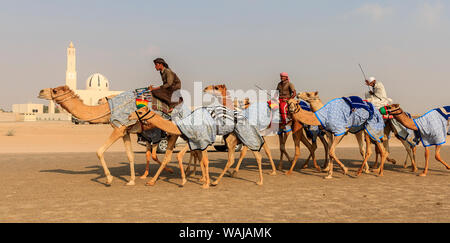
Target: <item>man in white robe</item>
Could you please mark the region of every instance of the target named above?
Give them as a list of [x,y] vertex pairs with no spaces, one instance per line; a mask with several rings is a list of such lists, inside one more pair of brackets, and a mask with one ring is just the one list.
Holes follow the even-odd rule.
[[375,79],[375,77],[370,77],[369,80],[366,80],[366,85],[373,88],[369,91],[365,93],[365,96],[366,100],[370,102],[378,109],[387,105],[392,104],[392,99],[388,98],[387,95],[386,91],[383,84]]

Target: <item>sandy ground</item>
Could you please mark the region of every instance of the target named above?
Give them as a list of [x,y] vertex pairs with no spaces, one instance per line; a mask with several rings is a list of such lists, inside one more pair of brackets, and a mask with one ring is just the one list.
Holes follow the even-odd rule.
[[[114,178],[112,186],[105,186],[105,176],[94,151],[108,138],[111,128],[106,125],[85,125],[79,126],[64,122],[0,122],[0,222],[450,222],[450,173],[431,156],[429,175],[423,178],[403,167],[405,152],[398,142],[392,142],[391,156],[399,161],[398,165],[386,164],[384,177],[378,177],[373,174],[364,174],[358,178],[353,177],[361,161],[354,139],[350,135],[336,151],[350,171],[349,175],[343,175],[336,166],[333,180],[323,180],[324,173],[319,173],[310,168],[300,170],[299,165],[290,177],[280,172],[275,176],[268,175],[270,168],[267,157],[263,156],[264,186],[255,185],[258,176],[256,162],[250,152],[244,162],[239,175],[235,178],[225,176],[219,185],[204,191],[197,179],[191,176],[184,187],[180,187],[180,175],[175,160],[168,165],[176,171],[173,175],[164,171],[154,187],[144,186],[146,180],[137,179],[137,185],[130,187],[124,185],[129,178],[129,165],[121,142],[114,145],[105,157]],[[216,178],[224,167],[227,154],[210,151],[211,177]],[[145,166],[144,147],[136,144],[133,136],[136,159],[136,175],[141,175]],[[269,139],[275,161],[278,165],[277,137]],[[424,162],[422,146],[417,153],[419,169],[423,169]],[[446,146],[442,150],[443,159],[450,162],[450,147]],[[324,149],[320,148],[317,155],[319,164],[323,163]],[[157,164],[151,162],[151,176],[158,169]],[[306,149],[302,149],[301,164],[307,155]],[[293,154],[292,143],[288,142],[289,152]],[[4,135],[14,129],[14,136]],[[185,155],[185,166],[189,158]],[[370,165],[375,160],[372,155]],[[285,170],[290,165],[285,162]]]

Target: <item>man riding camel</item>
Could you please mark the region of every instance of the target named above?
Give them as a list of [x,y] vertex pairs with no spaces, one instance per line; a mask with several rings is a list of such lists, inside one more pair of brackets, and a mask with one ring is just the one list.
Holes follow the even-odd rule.
[[[282,72],[281,74],[280,72],[280,77],[281,81],[279,82],[277,86],[277,90],[279,94],[279,107],[282,125],[286,125],[288,121],[288,110],[287,101],[292,98],[296,97],[296,92],[294,84],[290,82],[288,74],[286,72]],[[290,127],[289,129],[287,125],[284,131],[285,132],[290,132]]]
[[153,96],[159,99],[168,105],[171,110],[178,104],[181,103],[182,99],[180,93],[181,86],[181,82],[177,75],[170,69],[168,64],[166,63],[164,59],[160,58],[156,58],[154,61],[155,69],[160,72],[161,77],[163,84],[158,87],[154,87],[151,85],[147,88],[152,92]]
[[370,77],[369,80],[365,80],[367,86],[372,87],[372,90],[366,92],[365,97],[367,101],[372,103],[377,109],[381,109],[379,108],[389,105],[387,104],[392,104],[392,99],[388,98],[387,95],[385,88],[382,82],[377,81],[374,77]]

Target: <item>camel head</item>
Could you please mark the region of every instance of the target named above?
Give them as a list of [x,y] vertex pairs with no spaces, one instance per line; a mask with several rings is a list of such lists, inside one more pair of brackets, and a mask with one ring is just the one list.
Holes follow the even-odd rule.
[[316,92],[300,92],[297,96],[297,98],[304,100],[308,102],[312,101],[313,100],[319,99],[318,91],[314,91]]
[[226,94],[227,88],[225,84],[221,84],[223,85],[210,85],[205,88],[204,88],[203,92],[211,94],[217,96],[226,96]]
[[299,104],[299,101],[296,99],[292,98],[287,101],[288,105],[288,109],[290,113],[297,113],[300,109],[301,111],[301,108]]
[[128,117],[129,120],[140,120],[140,121],[143,126],[144,130],[148,130],[157,127],[147,121],[152,118],[153,118],[156,113],[155,113],[152,111],[146,106],[145,106],[130,114]]
[[403,111],[402,109],[401,109],[399,104],[391,104],[393,105],[388,105],[384,107],[383,107],[386,111],[387,114],[394,115],[398,115],[404,112]]
[[60,101],[65,99],[68,97],[73,95],[73,91],[66,85],[62,86],[61,86],[54,88],[50,88],[42,89],[39,94],[37,98],[49,100]]

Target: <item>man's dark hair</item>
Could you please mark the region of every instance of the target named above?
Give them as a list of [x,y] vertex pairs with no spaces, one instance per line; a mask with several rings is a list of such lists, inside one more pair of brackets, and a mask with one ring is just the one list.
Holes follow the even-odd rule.
[[153,60],[154,64],[164,64],[162,65],[166,68],[169,68],[168,64],[167,64],[163,58],[155,58],[157,59]]

